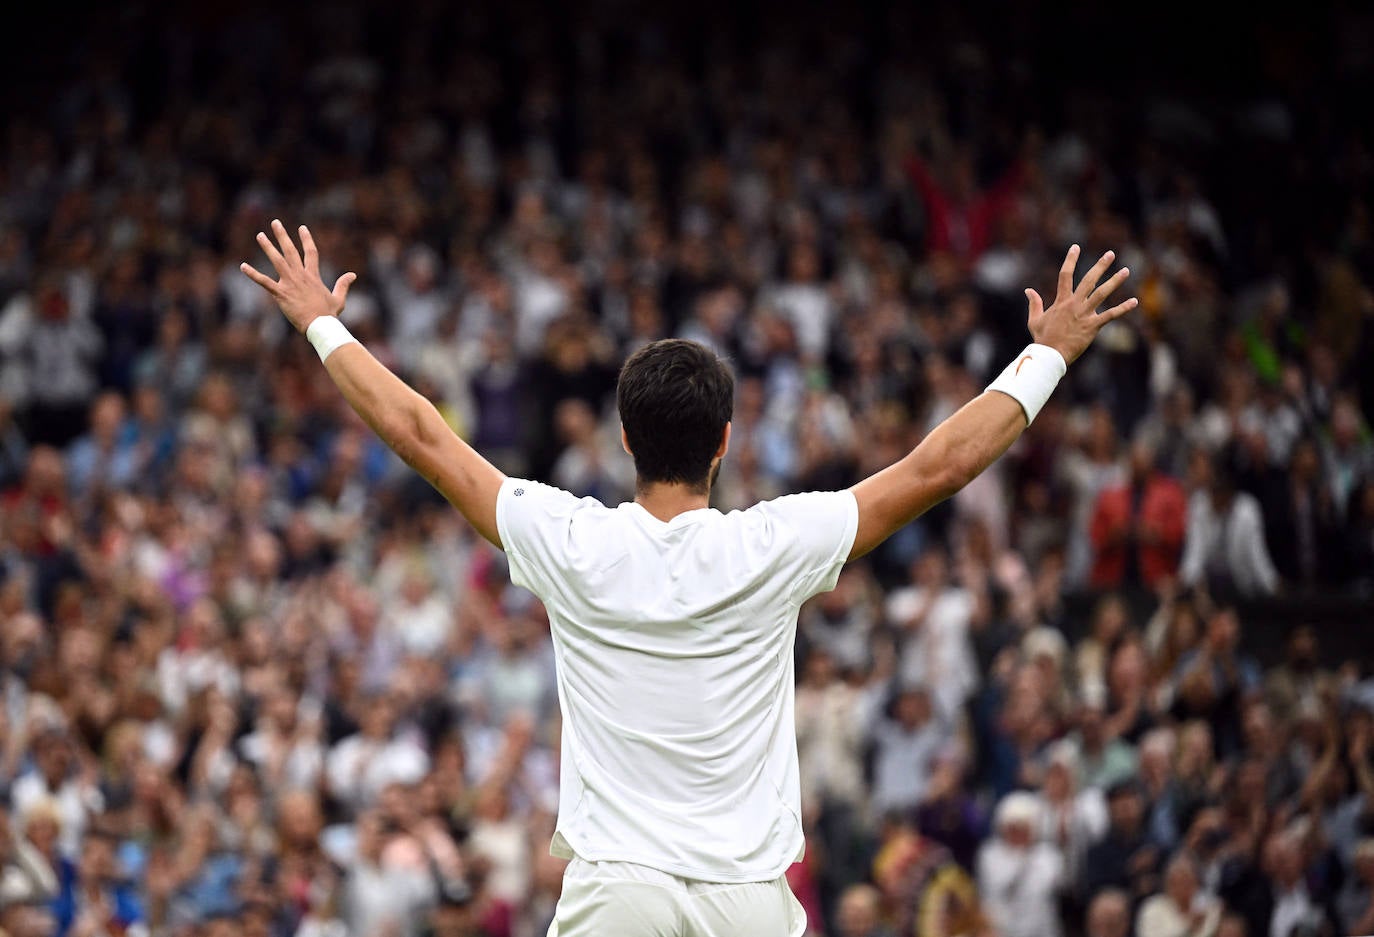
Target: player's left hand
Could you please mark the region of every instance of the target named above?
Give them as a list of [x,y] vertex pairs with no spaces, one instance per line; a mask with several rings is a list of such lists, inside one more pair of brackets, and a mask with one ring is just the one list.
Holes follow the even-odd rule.
[[276,239],[276,244],[263,232],[258,233],[257,240],[280,278],[277,282],[245,262],[241,264],[240,270],[269,293],[295,328],[303,334],[313,320],[322,316],[336,316],[343,310],[349,287],[357,279],[354,273],[348,272],[339,277],[332,291],[325,287],[320,276],[318,251],[307,226],[300,226],[299,233],[304,251],[303,256],[279,220],[273,220],[271,226]]

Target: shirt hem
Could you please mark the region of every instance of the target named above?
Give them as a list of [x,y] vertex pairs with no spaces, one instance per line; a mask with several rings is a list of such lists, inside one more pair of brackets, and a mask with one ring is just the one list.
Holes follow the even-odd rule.
[[784,875],[793,862],[789,861],[768,871],[758,873],[748,872],[732,875],[664,862],[654,858],[616,850],[592,850],[579,848],[568,843],[564,835],[564,842],[567,846],[568,856],[555,851],[551,844],[550,853],[558,858],[579,859],[585,862],[623,862],[641,866],[691,881],[712,884],[726,884],[731,885],[765,883],[773,882]]

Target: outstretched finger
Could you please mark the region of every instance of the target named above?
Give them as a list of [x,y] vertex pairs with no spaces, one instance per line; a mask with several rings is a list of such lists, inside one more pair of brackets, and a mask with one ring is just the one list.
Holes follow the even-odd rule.
[[289,268],[287,262],[278,249],[264,232],[259,232],[256,237],[258,243],[279,275],[284,275]]
[[271,293],[275,294],[278,283],[259,271],[248,263],[243,261],[240,266],[240,270],[250,279]]
[[318,252],[313,237],[305,225],[300,225],[299,233],[303,249],[306,270],[316,276],[319,276],[319,261]]
[[1134,309],[1138,306],[1138,299],[1133,297],[1113,307],[1100,313],[1098,317],[1102,325],[1119,318]]
[[1028,316],[1029,320],[1033,321],[1043,314],[1044,308],[1042,299],[1036,290],[1028,288],[1024,291],[1028,301]]
[[1075,295],[1086,298],[1097,286],[1100,280],[1115,259],[1115,253],[1109,250],[1098,260],[1080,282]]
[[1069,248],[1059,273],[1057,288],[1057,299],[1065,299],[1073,294],[1073,274],[1076,267],[1080,251],[1079,245],[1075,244]]
[[274,219],[272,223],[272,227],[283,255],[289,264],[295,267],[301,266],[301,256],[290,236],[282,223],[278,220]]
[[1129,276],[1129,268],[1123,268],[1095,289],[1088,300],[1088,308],[1095,309],[1111,296]]

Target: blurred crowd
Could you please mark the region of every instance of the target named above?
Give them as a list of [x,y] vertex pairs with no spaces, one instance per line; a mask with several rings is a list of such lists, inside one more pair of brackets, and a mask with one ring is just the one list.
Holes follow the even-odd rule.
[[724,29],[697,54],[667,28],[547,24],[421,3],[409,29],[366,10],[340,11],[314,36],[256,15],[208,28],[89,29],[39,103],[3,123],[0,172],[0,932],[12,937],[134,935],[317,937],[536,937],[550,922],[563,865],[546,854],[556,811],[559,721],[547,619],[488,547],[348,411],[307,345],[237,268],[271,218],[311,224],[329,281],[347,269],[360,274],[343,318],[366,346],[433,400],[454,428],[503,469],[614,503],[634,495],[611,398],[619,362],[643,342],[676,334],[728,355],[739,378],[731,451],[713,497],[723,511],[796,490],[842,488],[897,459],[984,385],[1026,341],[1024,287],[1046,290],[1068,243],[1129,265],[1140,312],[1106,328],[1022,441],[996,467],[884,546],[801,613],[796,701],[808,856],[788,874],[818,937],[1274,937],[1374,933],[1374,655],[1333,668],[1316,630],[1296,621],[1276,666],[1256,663],[1245,611],[1271,595],[1374,596],[1374,252],[1369,213],[1374,154],[1357,131],[1260,99],[1224,125],[1175,101],[1143,101],[1125,118],[1092,94],[1047,109],[1026,63],[953,39],[925,57],[900,45],[919,23],[895,22],[884,40],[826,36],[824,19],[755,46]]

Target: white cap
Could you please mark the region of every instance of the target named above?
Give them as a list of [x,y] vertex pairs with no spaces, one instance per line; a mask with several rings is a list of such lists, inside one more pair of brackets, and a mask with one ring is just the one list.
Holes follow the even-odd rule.
[[1038,819],[1040,811],[1039,799],[1034,795],[1023,791],[1016,791],[1005,796],[999,803],[995,812],[995,826],[999,829],[1012,824],[1025,824],[1033,826]]

